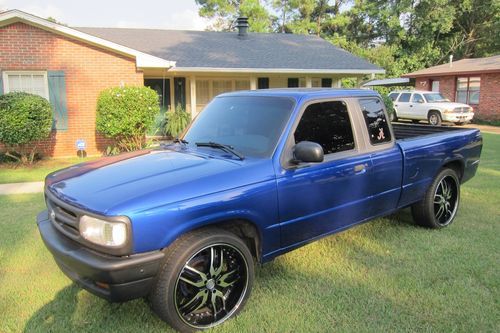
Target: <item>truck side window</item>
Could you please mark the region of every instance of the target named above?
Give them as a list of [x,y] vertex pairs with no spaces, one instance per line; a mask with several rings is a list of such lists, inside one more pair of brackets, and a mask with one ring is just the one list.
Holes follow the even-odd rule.
[[398,102],[409,102],[410,100],[411,93],[402,93],[399,98]]
[[369,99],[363,99],[359,101],[365,120],[369,134],[371,144],[378,144],[391,141],[391,133],[385,115],[381,101],[377,98],[371,98]]
[[418,94],[413,94],[412,101],[414,103],[424,103],[424,99],[423,99],[422,95]]
[[354,138],[346,103],[341,101],[325,102],[312,104],[307,107],[301,118],[297,128],[294,134],[295,142],[308,141],[316,142],[322,146],[325,155],[338,152],[354,149]]

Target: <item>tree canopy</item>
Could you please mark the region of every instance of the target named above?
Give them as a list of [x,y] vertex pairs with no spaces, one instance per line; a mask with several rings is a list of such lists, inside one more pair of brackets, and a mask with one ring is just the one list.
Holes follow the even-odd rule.
[[212,19],[214,23],[210,28],[216,30],[232,30],[237,16],[249,16],[250,32],[277,32],[318,35],[333,43],[386,69],[388,76],[398,76],[404,73],[443,63],[453,54],[455,61],[464,58],[483,57],[500,53],[500,1],[495,0],[302,0],[196,0],[201,16]]

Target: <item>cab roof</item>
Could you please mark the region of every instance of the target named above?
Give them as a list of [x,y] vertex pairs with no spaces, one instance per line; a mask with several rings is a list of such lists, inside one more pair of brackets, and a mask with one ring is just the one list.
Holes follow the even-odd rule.
[[304,99],[347,97],[356,97],[379,96],[378,92],[368,89],[358,89],[336,88],[279,88],[275,89],[264,89],[240,91],[225,93],[218,96],[218,97],[237,96],[252,96],[275,97],[286,97],[293,98],[297,100]]

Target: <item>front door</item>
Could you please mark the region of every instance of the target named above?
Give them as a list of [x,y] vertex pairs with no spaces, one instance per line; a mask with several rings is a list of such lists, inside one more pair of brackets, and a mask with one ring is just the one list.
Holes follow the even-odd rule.
[[426,111],[425,101],[421,93],[413,93],[410,105],[410,115],[412,119],[426,119],[427,116]]
[[370,216],[369,198],[370,188],[369,184],[372,165],[370,154],[358,154],[358,149],[353,133],[347,105],[344,101],[330,101],[310,104],[305,110],[294,132],[293,137],[295,143],[302,141],[310,141],[318,143],[324,148],[325,162],[286,168],[277,180],[281,229],[282,236],[281,241],[283,247],[291,246],[331,232],[345,228],[352,224],[365,219]]
[[409,116],[409,108],[410,103],[411,93],[401,93],[398,99],[394,104],[394,106],[397,112],[398,117],[402,117]]

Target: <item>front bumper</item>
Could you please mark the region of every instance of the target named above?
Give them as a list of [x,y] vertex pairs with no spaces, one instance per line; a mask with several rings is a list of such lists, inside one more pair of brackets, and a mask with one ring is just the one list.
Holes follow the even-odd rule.
[[468,112],[470,113],[443,113],[443,121],[452,122],[456,123],[457,122],[464,123],[469,122],[473,119],[474,113],[472,112]]
[[164,255],[162,251],[157,251],[123,257],[108,256],[91,250],[61,234],[52,224],[46,210],[37,215],[37,225],[42,238],[46,246],[52,254],[60,269],[72,280],[83,288],[96,295],[113,302],[120,302],[142,297],[148,295],[161,264]]

